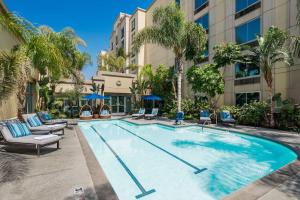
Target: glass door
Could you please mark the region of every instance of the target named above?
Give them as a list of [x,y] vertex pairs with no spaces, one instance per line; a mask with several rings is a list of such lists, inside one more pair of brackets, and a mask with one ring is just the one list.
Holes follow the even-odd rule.
[[126,97],[122,96],[118,96],[118,102],[119,100],[118,105],[118,113],[124,113],[125,111],[125,99],[124,98]]
[[112,113],[118,113],[118,96],[111,96],[111,101]]

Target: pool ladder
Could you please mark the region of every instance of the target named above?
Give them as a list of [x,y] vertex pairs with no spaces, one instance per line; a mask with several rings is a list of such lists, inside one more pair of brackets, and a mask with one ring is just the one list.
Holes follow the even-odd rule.
[[[202,126],[202,134],[204,131],[204,127],[207,123],[208,126],[210,124],[208,122],[211,120],[208,120],[204,121],[204,122]],[[216,124],[217,126],[217,114],[215,112],[211,114],[210,113],[209,118],[212,118],[210,117],[215,116],[216,118]]]

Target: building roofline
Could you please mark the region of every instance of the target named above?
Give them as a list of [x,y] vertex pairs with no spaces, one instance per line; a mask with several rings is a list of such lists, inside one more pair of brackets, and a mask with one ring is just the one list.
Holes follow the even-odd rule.
[[153,0],[150,5],[146,8],[146,11],[148,11],[154,4],[157,0]]
[[130,18],[134,17],[135,14],[139,11],[146,13],[146,10],[142,8],[139,7],[138,6],[132,14]]

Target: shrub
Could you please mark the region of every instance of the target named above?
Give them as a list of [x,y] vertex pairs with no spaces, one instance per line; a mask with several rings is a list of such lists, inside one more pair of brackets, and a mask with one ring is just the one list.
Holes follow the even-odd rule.
[[239,120],[238,118],[239,123],[247,125],[260,126],[264,126],[268,124],[268,114],[270,111],[270,107],[267,102],[261,101],[263,102],[251,102],[253,103],[243,105],[240,109],[239,116]]
[[282,102],[282,105],[280,109],[280,112],[277,123],[279,128],[284,129],[294,130],[295,131],[300,132],[300,105],[296,104],[293,104],[289,101],[287,100]]

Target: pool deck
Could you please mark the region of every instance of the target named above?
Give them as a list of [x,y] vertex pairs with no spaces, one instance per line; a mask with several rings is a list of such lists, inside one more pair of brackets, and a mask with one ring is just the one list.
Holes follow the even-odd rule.
[[[72,129],[66,129],[64,138],[61,142],[60,149],[56,151],[55,146],[50,146],[42,149],[40,158],[36,156],[35,151],[29,150],[11,148],[7,148],[0,145],[0,199],[19,200],[23,199],[30,200],[61,200],[69,200],[74,199],[74,188],[83,187],[85,199],[114,200],[118,199],[105,175],[97,161],[77,125]],[[239,190],[224,199],[228,200],[289,200],[300,199],[300,162],[299,160]],[[243,132],[247,134],[268,138],[290,146],[300,155],[300,134],[276,130],[243,126],[229,127],[218,126],[217,128],[224,128],[228,130]],[[155,120],[133,120],[129,118],[123,120],[141,124],[158,123],[173,126],[173,121],[165,119]],[[183,126],[195,125],[197,124],[187,122]],[[210,127],[215,128],[212,124]]]

